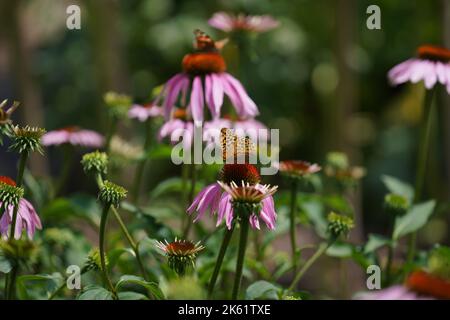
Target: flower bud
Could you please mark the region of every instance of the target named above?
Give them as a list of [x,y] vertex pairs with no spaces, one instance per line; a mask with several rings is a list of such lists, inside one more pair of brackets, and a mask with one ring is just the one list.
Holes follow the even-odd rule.
[[407,199],[403,196],[396,194],[392,193],[385,195],[384,202],[384,207],[387,213],[388,213],[394,216],[401,215],[405,214],[409,207],[409,204]]
[[346,236],[349,232],[354,226],[354,223],[352,218],[346,216],[340,215],[334,212],[330,212],[327,218],[327,219],[329,223],[328,226],[328,231],[332,238],[336,239],[337,238],[341,235],[342,235]]
[[127,194],[127,190],[124,188],[109,181],[104,181],[104,183],[100,190],[99,195],[99,199],[106,205],[111,205],[115,207],[119,206],[121,201],[126,198]]
[[108,162],[108,158],[107,154],[103,152],[96,151],[84,155],[82,158],[81,163],[85,172],[87,173],[100,174],[106,174],[107,172]]
[[[83,267],[83,272],[87,272],[93,270],[101,270],[101,260],[99,250],[98,248],[93,248],[90,252],[87,258]],[[109,262],[109,261],[106,255],[105,258],[105,265],[108,266]]]
[[23,197],[24,193],[24,189],[16,186],[15,182],[11,179],[7,177],[1,176],[0,177],[0,201],[4,206],[7,205],[17,206],[19,202],[19,200]]
[[13,140],[13,143],[10,147],[10,149],[18,153],[22,153],[26,152],[28,153],[36,151],[43,155],[43,151],[41,143],[41,137],[47,132],[42,128],[26,126],[24,127],[15,126],[11,128],[11,136]]
[[428,268],[430,273],[435,276],[446,279],[446,280],[450,280],[450,248],[446,246],[439,246],[434,248],[429,255],[428,260]]
[[128,96],[123,94],[119,94],[115,92],[107,92],[104,96],[104,101],[106,105],[111,116],[119,118],[127,116],[128,111],[132,104],[132,99]]

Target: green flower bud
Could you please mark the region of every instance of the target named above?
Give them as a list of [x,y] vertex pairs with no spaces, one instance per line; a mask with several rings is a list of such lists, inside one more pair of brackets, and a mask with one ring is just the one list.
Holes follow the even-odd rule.
[[349,161],[347,156],[345,153],[339,152],[329,152],[326,157],[326,165],[331,167],[336,170],[343,170],[348,169],[349,165]]
[[450,281],[450,247],[444,246],[439,246],[434,249],[430,252],[428,259],[428,268],[430,273],[440,278],[443,278]]
[[86,173],[101,174],[107,174],[108,162],[108,158],[107,154],[103,152],[96,151],[83,155],[81,162],[83,168]]
[[119,94],[115,92],[107,92],[104,96],[104,100],[106,105],[108,108],[108,112],[113,116],[118,118],[123,117],[127,115],[128,111],[132,104],[132,99],[128,96],[123,94]]
[[[83,272],[87,272],[91,270],[95,270],[97,271],[101,270],[101,262],[100,253],[98,248],[93,248],[90,252],[83,267]],[[108,266],[109,262],[109,261],[106,255],[105,258],[105,265]]]
[[346,216],[340,215],[334,212],[330,212],[327,218],[327,219],[329,223],[328,226],[328,231],[332,238],[336,239],[337,238],[341,235],[342,235],[346,236],[349,232],[354,226],[354,223],[352,218]]
[[99,195],[99,199],[106,205],[111,205],[115,207],[119,206],[121,201],[126,198],[127,194],[127,190],[124,188],[109,181],[104,181],[104,183],[100,190]]
[[28,152],[34,152],[36,151],[43,155],[43,151],[41,143],[41,137],[45,134],[45,130],[41,128],[28,126],[24,127],[15,126],[11,128],[11,136],[13,140],[13,144],[10,147],[10,149],[16,152],[21,153]]
[[396,194],[390,193],[385,196],[384,201],[384,207],[386,211],[387,212],[395,216],[397,215],[401,215],[405,214],[409,207],[408,199],[403,196]]

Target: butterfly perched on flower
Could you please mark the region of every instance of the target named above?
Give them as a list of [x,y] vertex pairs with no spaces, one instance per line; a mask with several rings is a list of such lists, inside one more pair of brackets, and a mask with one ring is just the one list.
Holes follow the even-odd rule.
[[215,41],[208,35],[204,32],[198,29],[197,28],[194,32],[195,38],[194,44],[194,48],[199,51],[212,51],[221,50],[228,41],[228,39],[224,39],[219,41]]
[[220,141],[222,152],[222,158],[224,162],[230,162],[230,159],[234,163],[243,158],[245,162],[249,162],[250,155],[256,151],[256,146],[254,142],[247,136],[243,137],[238,136],[232,129],[226,128],[222,128],[220,132]]

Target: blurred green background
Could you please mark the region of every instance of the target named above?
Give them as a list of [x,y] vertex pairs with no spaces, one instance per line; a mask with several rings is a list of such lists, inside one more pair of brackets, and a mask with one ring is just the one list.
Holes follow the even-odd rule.
[[[435,44],[450,47],[450,1],[442,0],[393,1],[339,0],[228,0],[218,1],[134,0],[87,0],[83,1],[43,0],[0,0],[0,98],[18,99],[23,103],[14,117],[18,123],[44,126],[49,130],[71,125],[76,125],[104,132],[107,124],[102,97],[106,91],[112,90],[129,94],[138,102],[149,102],[152,89],[160,85],[180,69],[181,58],[192,49],[193,29],[200,28],[218,40],[225,35],[207,25],[207,21],[213,13],[221,10],[254,14],[270,14],[282,23],[279,28],[251,39],[252,56],[245,63],[237,64],[233,55],[225,52],[231,72],[239,76],[261,111],[260,119],[271,128],[281,128],[281,159],[302,159],[322,163],[328,150],[340,150],[348,153],[353,163],[367,168],[368,175],[364,178],[355,204],[360,214],[360,241],[369,232],[386,232],[388,218],[382,212],[382,200],[386,191],[380,180],[381,174],[389,174],[410,182],[414,180],[418,122],[420,118],[424,85],[409,85],[393,88],[388,85],[386,74],[392,66],[415,55],[415,49],[422,44]],[[427,177],[426,195],[438,198],[442,205],[423,234],[422,243],[449,242],[445,220],[449,220],[450,170],[450,103],[445,93],[440,91],[438,125],[434,128],[433,151]],[[48,157],[34,157],[29,166],[36,176],[58,173],[61,163],[61,154],[56,150],[48,150]],[[168,161],[153,162],[146,180],[149,188],[165,177],[176,175],[180,170]],[[82,30],[67,30],[66,25],[66,9],[69,4],[81,5]],[[375,3],[381,7],[381,30],[368,30],[366,26],[366,7]],[[0,149],[0,175],[15,175],[15,155],[7,151],[5,146]],[[129,139],[139,139],[140,125],[130,121],[121,128],[122,135]],[[81,188],[81,168],[73,170],[70,190]]]

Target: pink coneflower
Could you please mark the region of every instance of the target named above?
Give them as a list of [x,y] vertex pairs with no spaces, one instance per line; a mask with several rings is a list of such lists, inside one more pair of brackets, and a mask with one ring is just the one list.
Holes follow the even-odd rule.
[[187,211],[191,215],[195,210],[198,214],[194,221],[195,222],[202,218],[205,212],[209,210],[211,214],[217,214],[217,226],[219,226],[224,219],[228,229],[231,229],[233,220],[235,218],[234,207],[237,203],[243,203],[260,206],[259,210],[255,210],[249,217],[250,226],[255,229],[259,229],[259,219],[262,219],[271,231],[275,228],[277,216],[272,196],[277,188],[259,184],[260,178],[257,168],[250,164],[225,164],[221,172],[220,181],[207,186],[199,193]]
[[388,74],[388,78],[393,85],[401,84],[409,81],[413,83],[416,83],[423,80],[427,89],[431,89],[438,82],[445,86],[450,95],[450,50],[443,48],[432,46],[422,46],[417,49],[418,57],[416,58],[412,58],[399,64],[390,70]]
[[357,295],[355,299],[362,300],[423,300],[418,295],[410,290],[406,287],[402,285],[396,285],[380,290],[374,290],[371,292],[365,292]]
[[[172,115],[172,119],[164,123],[161,127],[158,133],[158,140],[161,140],[170,136],[170,141],[173,143],[177,143],[181,138],[180,134],[182,134],[184,143],[183,148],[186,150],[190,149],[193,143],[194,135],[194,129],[195,127],[190,115],[189,110],[178,108],[176,108]],[[231,122],[226,119],[219,118],[214,120],[203,122],[202,137],[203,141],[212,142],[218,141],[217,137],[220,132],[220,128],[224,127],[228,128],[232,126]]]
[[290,160],[286,161],[281,161],[279,165],[279,170],[283,173],[292,176],[304,176],[316,173],[320,171],[321,167],[317,164],[312,164],[306,161],[298,160]]
[[215,42],[201,31],[195,31],[196,39],[195,52],[190,54],[185,55],[182,62],[183,72],[176,75],[167,81],[162,91],[164,98],[163,106],[166,119],[170,119],[171,114],[181,92],[183,102],[185,102],[189,87],[191,87],[190,94],[189,108],[193,117],[194,121],[203,121],[203,110],[206,103],[214,119],[219,118],[221,109],[225,95],[227,95],[240,117],[244,118],[256,116],[259,113],[256,105],[248,95],[240,82],[235,78],[226,72],[226,64],[223,58],[219,52],[221,45]]
[[255,15],[246,15],[242,14],[234,15],[223,12],[216,12],[208,21],[209,25],[213,27],[221,30],[225,32],[230,32],[243,30],[244,31],[249,31],[261,33],[271,30],[275,28],[279,25],[279,22],[272,17],[268,15],[263,15],[259,16]]
[[163,113],[163,108],[155,105],[151,103],[144,105],[135,104],[129,109],[128,114],[129,118],[138,120],[141,122],[145,122],[148,118],[152,118],[156,117],[163,116],[164,112]]
[[75,146],[80,146],[94,148],[99,148],[103,146],[104,142],[104,137],[100,134],[94,131],[90,130],[83,129],[73,126],[51,131],[44,134],[41,141],[44,146],[49,146],[65,144],[69,144]]
[[[22,198],[18,200],[19,207],[17,212],[17,216],[14,234],[14,239],[19,239],[24,229],[27,233],[29,240],[33,238],[36,229],[42,229],[42,225],[39,217],[33,206],[28,200]],[[4,203],[0,201],[0,207],[1,211],[4,211],[0,221],[0,233],[4,239],[8,239],[9,235],[8,235],[14,211],[14,205],[9,203]],[[7,186],[16,187],[15,181],[8,177],[0,176],[0,187],[2,184]]]

